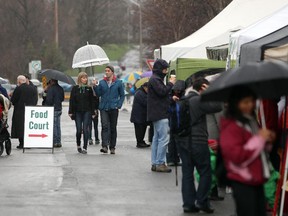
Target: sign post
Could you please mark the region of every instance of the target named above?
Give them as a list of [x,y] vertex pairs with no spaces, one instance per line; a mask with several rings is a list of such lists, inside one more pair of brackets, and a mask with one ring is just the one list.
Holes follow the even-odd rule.
[[24,143],[23,154],[26,148],[31,148],[48,149],[52,149],[52,153],[54,152],[53,143],[53,135],[54,113],[54,107],[32,106],[26,106],[25,109],[25,113],[24,136]]

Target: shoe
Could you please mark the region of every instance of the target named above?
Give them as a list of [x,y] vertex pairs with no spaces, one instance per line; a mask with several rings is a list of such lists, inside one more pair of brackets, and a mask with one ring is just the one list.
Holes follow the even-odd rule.
[[61,148],[62,146],[63,145],[59,143],[57,144],[53,144],[53,147],[56,148]]
[[208,198],[212,201],[223,201],[224,199],[224,197],[218,196],[211,196]]
[[211,204],[208,204],[204,206],[200,205],[196,202],[195,205],[196,208],[200,210],[198,211],[202,211],[208,214],[210,214],[214,213],[214,209],[209,205]]
[[156,166],[156,172],[171,173],[169,172],[173,171],[164,164]]
[[138,143],[136,147],[139,148],[147,148],[151,146],[145,143]]
[[82,153],[82,149],[79,145],[77,148],[77,149],[79,153]]
[[23,149],[23,146],[21,145],[19,145],[15,148],[19,149]]
[[89,141],[89,145],[93,145],[93,140],[91,139],[89,139],[88,143]]
[[183,209],[184,213],[198,213],[199,211],[199,209],[194,206],[189,208],[184,207]]
[[106,147],[101,147],[103,148],[99,151],[102,153],[103,153],[107,154],[108,152],[108,148]]
[[113,154],[115,154],[115,149],[113,148],[114,149],[110,149],[110,153]]
[[82,152],[82,154],[87,154],[87,150],[85,149],[83,149]]
[[100,140],[98,138],[95,142],[96,145],[99,145],[100,144]]
[[156,172],[156,165],[152,165],[151,170],[152,172]]

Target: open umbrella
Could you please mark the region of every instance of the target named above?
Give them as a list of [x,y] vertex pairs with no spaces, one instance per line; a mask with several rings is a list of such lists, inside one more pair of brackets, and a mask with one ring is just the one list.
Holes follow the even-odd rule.
[[75,81],[69,76],[62,72],[56,70],[50,69],[43,69],[45,70],[41,70],[40,73],[41,76],[45,76],[50,79],[53,79],[58,80],[71,85],[76,85]]
[[138,89],[139,88],[145,83],[146,83],[150,80],[148,79],[150,78],[147,77],[143,78],[139,80],[135,83],[135,87]]
[[211,84],[207,90],[202,95],[202,100],[207,101],[227,101],[230,95],[231,91],[234,87],[244,85],[248,87],[256,93],[259,98],[266,99],[278,98],[282,96],[288,94],[288,64],[280,61],[266,61],[259,63],[250,63],[241,67],[225,72]]
[[123,82],[134,82],[139,79],[141,79],[141,76],[137,73],[131,73],[127,75],[126,75],[123,80],[125,81]]
[[93,66],[98,65],[108,64],[109,63],[109,59],[106,54],[105,52],[100,46],[96,45],[90,45],[87,41],[87,45],[80,48],[76,51],[73,57],[72,69],[73,68],[84,68]]
[[153,73],[152,71],[148,71],[144,72],[141,76],[142,78],[147,77],[151,77]]

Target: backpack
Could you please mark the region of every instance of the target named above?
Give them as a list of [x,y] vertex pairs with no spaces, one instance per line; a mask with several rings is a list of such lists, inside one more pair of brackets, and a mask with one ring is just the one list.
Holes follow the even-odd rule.
[[191,133],[191,127],[190,122],[191,122],[190,118],[189,103],[189,98],[191,97],[186,97],[181,99],[171,106],[170,109],[171,114],[170,129],[171,133],[181,137],[189,136]]

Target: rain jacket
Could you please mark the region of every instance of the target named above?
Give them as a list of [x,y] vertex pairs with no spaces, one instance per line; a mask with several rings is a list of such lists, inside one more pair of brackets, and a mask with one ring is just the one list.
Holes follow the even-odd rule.
[[221,119],[221,127],[220,144],[223,158],[225,166],[227,170],[227,177],[231,180],[237,181],[245,184],[255,186],[263,184],[265,180],[263,173],[263,168],[260,154],[264,148],[265,144],[265,140],[261,136],[252,134],[245,125],[235,120],[231,119]]
[[109,86],[106,78],[105,78],[99,82],[99,85],[94,87],[94,90],[96,94],[100,99],[99,110],[107,110],[105,111],[116,109],[121,109],[122,106],[124,101],[125,97],[124,87],[122,81],[118,79],[114,76],[110,88]]
[[130,121],[133,123],[142,124],[146,124],[147,122],[147,94],[143,88],[144,87],[142,87],[137,90],[135,95],[134,98],[133,104]]

